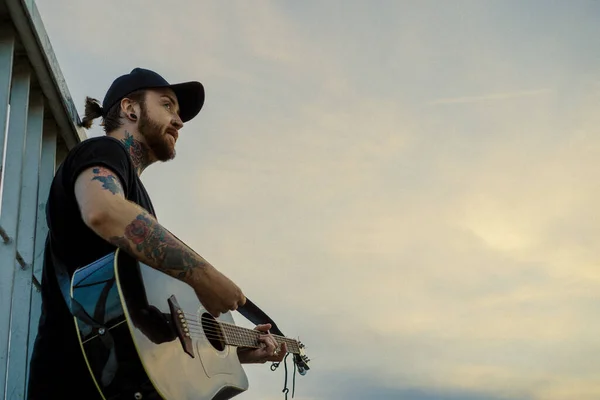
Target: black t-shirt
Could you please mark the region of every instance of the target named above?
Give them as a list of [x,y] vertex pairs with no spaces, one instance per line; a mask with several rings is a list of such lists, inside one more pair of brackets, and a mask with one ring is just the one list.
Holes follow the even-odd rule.
[[103,166],[112,170],[120,180],[124,190],[124,196],[156,217],[150,198],[137,174],[127,150],[122,142],[109,136],[104,136],[85,140],[74,147],[56,172],[49,194],[46,207],[46,220],[52,240],[46,242],[46,253],[42,277],[42,314],[39,322],[38,333],[31,362],[28,399],[87,399],[94,400],[100,398],[86,366],[77,337],[73,318],[68,311],[58,285],[49,252],[48,246],[52,246],[52,251],[56,257],[60,258],[71,274],[78,268],[85,266],[116,250],[114,246],[103,239],[84,224],[74,193],[75,181],[80,173],[93,166]]

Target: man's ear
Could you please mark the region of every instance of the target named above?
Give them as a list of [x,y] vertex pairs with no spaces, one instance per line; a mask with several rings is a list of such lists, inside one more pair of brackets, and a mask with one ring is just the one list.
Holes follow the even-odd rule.
[[131,100],[127,98],[123,98],[121,101],[120,106],[121,104],[121,110],[125,117],[126,118],[133,122],[137,122],[139,115],[139,106]]

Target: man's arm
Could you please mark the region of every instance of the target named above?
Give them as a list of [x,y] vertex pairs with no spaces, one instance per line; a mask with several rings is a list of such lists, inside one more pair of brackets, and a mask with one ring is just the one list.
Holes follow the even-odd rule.
[[83,220],[87,226],[100,236],[145,264],[187,283],[194,288],[204,307],[213,315],[236,309],[245,303],[245,298],[240,289],[199,255],[174,236],[141,207],[125,199],[122,186],[116,174],[104,167],[98,166],[83,171],[78,177],[75,183],[75,194]]

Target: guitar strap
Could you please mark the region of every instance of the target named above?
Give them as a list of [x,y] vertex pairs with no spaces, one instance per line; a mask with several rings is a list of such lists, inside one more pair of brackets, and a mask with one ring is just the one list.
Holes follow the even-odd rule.
[[236,310],[251,322],[255,324],[264,324],[268,323],[271,324],[270,332],[281,336],[285,336],[280,330],[276,324],[269,316],[250,300],[251,299],[246,298],[246,303],[242,306]]
[[45,251],[48,252],[51,259],[59,287],[64,300],[71,315],[79,319],[88,325],[95,328],[104,329],[104,334],[98,336],[109,352],[109,356],[104,367],[102,375],[102,383],[106,386],[110,383],[116,374],[118,365],[114,343],[114,340],[110,332],[106,327],[99,323],[86,312],[84,308],[76,299],[72,298],[70,294],[71,282],[70,276],[65,266],[62,262],[54,253],[50,245],[51,241],[51,235],[47,234]]

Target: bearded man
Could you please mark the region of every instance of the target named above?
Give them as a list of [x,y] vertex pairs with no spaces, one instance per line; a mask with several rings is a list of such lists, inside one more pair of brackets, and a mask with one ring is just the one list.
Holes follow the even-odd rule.
[[[139,177],[151,164],[173,160],[178,138],[183,125],[199,113],[205,101],[204,87],[199,81],[171,84],[158,74],[147,69],[135,68],[128,74],[118,77],[109,88],[102,103],[87,97],[82,125],[89,130],[94,119],[101,117],[105,136],[86,139],[72,149],[56,172],[47,201],[46,218],[49,231],[46,243],[42,282],[42,311],[31,362],[28,390],[28,399],[101,399],[100,395],[88,370],[78,339],[73,317],[61,293],[55,267],[56,259],[67,268],[70,277],[76,269],[87,265],[118,249],[143,263],[190,285],[206,310],[214,316],[235,310],[245,304],[246,298],[240,288],[203,258],[183,243],[158,222],[150,197]],[[261,333],[262,348],[238,352],[241,363],[263,363],[267,361],[281,362],[286,351],[285,344],[277,350],[277,342],[268,332],[270,324],[256,327]]]

